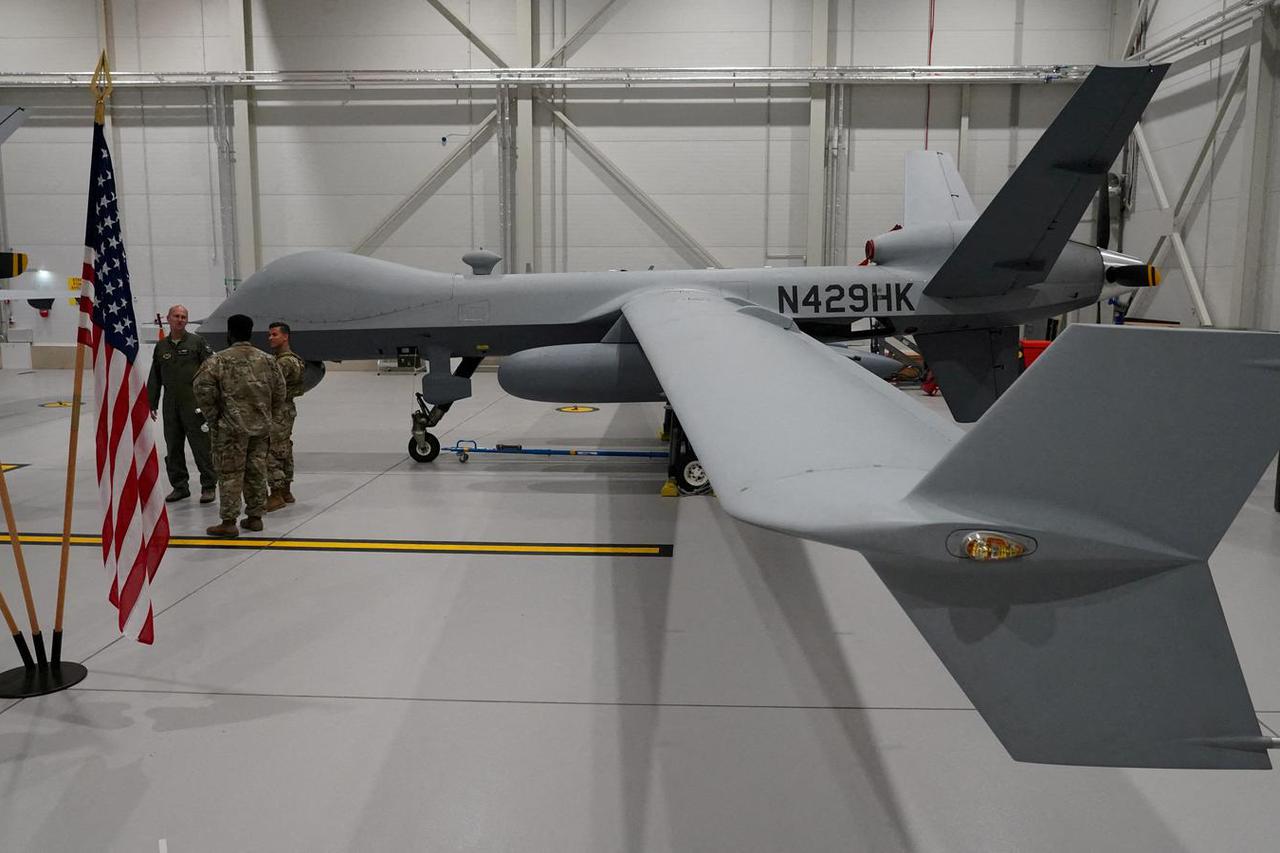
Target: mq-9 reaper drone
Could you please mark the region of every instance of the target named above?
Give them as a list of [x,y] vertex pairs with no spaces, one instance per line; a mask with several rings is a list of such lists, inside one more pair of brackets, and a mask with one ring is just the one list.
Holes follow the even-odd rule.
[[[371,358],[409,349],[429,360],[413,444],[418,457],[438,451],[426,430],[470,390],[470,376],[484,355],[507,355],[498,379],[515,396],[566,402],[668,401],[713,483],[722,510],[744,522],[858,551],[867,559],[1012,756],[1019,761],[1143,767],[1266,768],[1276,740],[1262,735],[1206,561],[1272,458],[1280,431],[1280,334],[1074,325],[1014,384],[1018,325],[1092,304],[1109,288],[1154,285],[1155,272],[1137,260],[1068,239],[1168,67],[1096,67],[980,216],[947,155],[925,151],[908,155],[904,227],[870,241],[867,266],[463,276],[426,272],[364,257],[318,251],[281,258],[254,275],[207,320],[200,331],[215,341],[232,313],[289,322],[298,351],[317,359]],[[966,433],[801,331],[871,316],[891,332],[914,335],[957,420],[978,422]],[[787,452],[760,453],[782,437]]]

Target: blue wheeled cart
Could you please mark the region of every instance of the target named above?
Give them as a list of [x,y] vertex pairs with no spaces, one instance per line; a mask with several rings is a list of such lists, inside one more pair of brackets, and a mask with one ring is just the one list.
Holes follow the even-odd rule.
[[460,463],[466,463],[473,454],[495,454],[564,457],[579,456],[667,460],[667,480],[660,494],[666,496],[707,494],[713,489],[710,479],[684,433],[679,421],[670,407],[666,408],[660,439],[668,443],[667,450],[616,450],[561,448],[532,448],[517,444],[500,444],[490,447],[481,447],[477,441],[467,439],[457,440],[452,447],[443,447],[431,433],[426,432],[428,412],[425,402],[419,399],[421,412],[415,413],[415,433],[409,444],[409,454],[416,462],[425,463],[433,461],[442,452],[452,452]]

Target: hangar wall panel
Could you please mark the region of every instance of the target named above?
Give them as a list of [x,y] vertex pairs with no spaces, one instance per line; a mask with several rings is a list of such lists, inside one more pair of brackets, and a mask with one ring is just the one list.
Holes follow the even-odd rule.
[[[1256,314],[1243,301],[1243,275],[1237,235],[1250,224],[1241,220],[1246,166],[1253,152],[1254,135],[1246,119],[1244,90],[1236,94],[1213,142],[1205,169],[1194,190],[1182,234],[1214,325],[1229,326],[1241,324],[1277,329],[1280,324],[1275,295],[1277,278],[1276,258],[1271,250],[1280,234],[1280,197],[1270,191],[1262,229],[1263,255],[1258,273],[1259,309]],[[1177,199],[1241,59],[1256,38],[1256,32],[1248,30],[1212,40],[1180,58],[1161,87],[1143,121],[1157,170],[1172,203]],[[1143,307],[1139,314],[1194,325],[1199,323],[1186,289],[1185,277],[1172,253],[1167,253],[1162,264],[1166,282]],[[1146,169],[1138,169],[1135,214],[1126,227],[1126,249],[1144,255],[1164,230],[1164,216],[1159,213]],[[1156,7],[1147,41],[1151,45],[1223,9],[1223,4],[1193,0],[1163,0]],[[1273,132],[1270,151],[1272,165],[1267,174],[1252,176],[1253,182],[1268,187],[1276,185],[1276,140]],[[1275,97],[1258,108],[1263,116],[1280,116]],[[1265,62],[1264,74],[1275,75],[1274,50]]]
[[1261,282],[1258,308],[1260,325],[1265,328],[1280,330],[1280,88],[1273,91],[1272,102],[1264,107],[1268,110],[1271,123],[1271,140],[1265,184],[1268,189],[1265,213],[1262,229],[1262,244],[1264,248],[1260,272]]
[[[207,96],[202,90],[150,90],[144,92],[119,90],[113,98],[108,124],[138,318],[145,322],[174,302],[185,302],[196,317],[216,306],[223,289],[216,161]],[[55,3],[17,2],[5,4],[5,32],[0,38],[0,71],[57,71],[91,69],[102,46],[108,46],[115,70],[210,70],[228,67],[229,26],[226,0],[110,0],[110,33],[101,31],[100,3],[63,0]],[[31,269],[52,269],[62,280],[79,274],[82,262],[92,100],[86,91],[27,89],[0,93],[0,101],[28,106],[29,121],[0,148],[6,241],[31,255]],[[61,299],[46,320],[24,304],[13,308],[14,324],[32,326],[37,341],[73,341],[76,312]]]
[[1261,272],[1262,286],[1260,290],[1259,311],[1264,328],[1280,329],[1280,188],[1276,188],[1280,180],[1280,109],[1280,92],[1270,106],[1273,135],[1268,166],[1268,193],[1263,233],[1265,251],[1262,260]]

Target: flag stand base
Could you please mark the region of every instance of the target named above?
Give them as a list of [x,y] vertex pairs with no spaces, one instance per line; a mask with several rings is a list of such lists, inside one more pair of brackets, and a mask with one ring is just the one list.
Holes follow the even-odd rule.
[[76,685],[87,676],[87,669],[82,664],[71,662],[61,662],[57,664],[33,667],[19,667],[0,673],[0,699],[16,699],[34,697],[62,691]]

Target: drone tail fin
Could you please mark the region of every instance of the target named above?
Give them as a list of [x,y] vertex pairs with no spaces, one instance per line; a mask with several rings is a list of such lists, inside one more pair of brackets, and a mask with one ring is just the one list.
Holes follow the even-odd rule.
[[[1146,767],[1269,768],[1267,749],[1280,746],[1280,740],[1262,735],[1206,560],[1253,490],[1280,442],[1280,334],[1073,326],[935,467],[907,498],[923,517],[937,519],[952,554],[869,554],[869,560],[1014,759],[1032,762]],[[1024,553],[1013,560],[990,559],[1010,543]],[[956,519],[976,519],[968,531]]]

